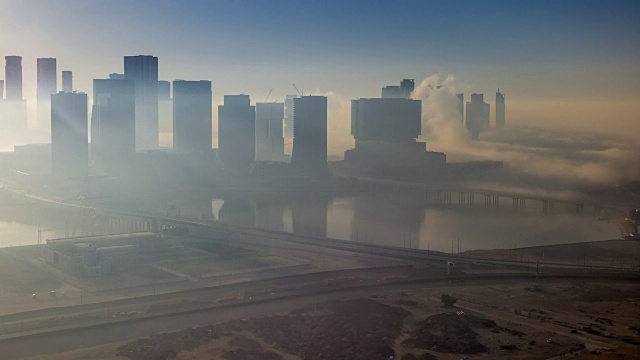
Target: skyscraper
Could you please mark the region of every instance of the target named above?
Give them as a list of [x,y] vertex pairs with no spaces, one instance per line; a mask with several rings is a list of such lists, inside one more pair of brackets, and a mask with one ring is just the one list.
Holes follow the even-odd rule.
[[321,174],[326,172],[327,166],[327,97],[321,96],[304,96],[299,98],[294,99],[294,131],[293,148],[291,164],[292,168],[299,172],[307,174]]
[[62,91],[65,92],[73,92],[73,78],[72,71],[62,71]]
[[55,58],[37,58],[37,112],[38,124],[41,128],[50,129],[51,113],[51,95],[57,93],[57,67]]
[[251,164],[255,158],[255,106],[250,106],[250,99],[249,95],[224,95],[224,105],[219,106],[218,111],[218,139],[219,147],[218,152],[226,171],[230,173],[244,173],[248,172]]
[[3,100],[4,98],[4,80],[0,80],[0,100]]
[[483,94],[477,94],[475,93],[471,95],[471,101],[466,103],[466,127],[471,133],[473,139],[478,139],[480,132],[490,129],[490,121],[489,123],[490,111],[489,104],[485,103],[483,99]]
[[64,181],[88,176],[88,120],[87,95],[83,93],[60,93],[51,95],[51,140],[52,174],[57,181]]
[[135,86],[133,80],[93,79],[93,103],[91,123],[91,150],[92,158],[99,172],[111,172],[118,171],[135,156]]
[[462,93],[458,93],[460,94],[456,94],[458,101],[458,111],[460,115],[461,123],[465,124],[464,123],[464,94]]
[[498,88],[498,92],[496,94],[496,101],[495,120],[495,124],[496,128],[504,128],[506,124],[505,123],[505,95],[501,93],[500,92]]
[[143,55],[137,56],[124,56],[124,73],[125,79],[135,81],[136,103],[136,150],[153,150],[158,148],[159,141],[158,96],[158,58],[153,56]]
[[212,150],[212,93],[211,82],[203,80],[199,81],[191,81],[177,80],[173,82],[174,95],[173,98],[173,147],[176,152],[181,153],[207,152]]
[[382,98],[410,98],[415,86],[414,79],[404,79],[399,86],[387,86],[382,89]]
[[6,100],[23,100],[22,75],[22,56],[5,56],[6,63],[5,68],[6,94]]
[[400,172],[408,172],[412,174],[425,170],[432,170],[437,167],[443,166],[446,160],[443,153],[427,152],[425,142],[416,141],[420,135],[422,126],[421,119],[422,112],[420,100],[400,98],[373,98],[352,100],[351,111],[351,132],[355,140],[355,148],[345,151],[345,160],[351,168],[364,170],[368,173],[403,174]]
[[284,116],[284,103],[256,103],[256,123],[255,127],[256,135],[256,160],[263,161],[276,161],[280,162],[285,161],[284,150],[283,122]]
[[[284,136],[286,141],[289,145],[292,143],[293,135],[293,100],[299,96],[297,95],[286,95],[286,98],[284,102],[285,109],[284,118]],[[286,144],[285,149],[286,154],[291,155],[292,147],[291,147]]]

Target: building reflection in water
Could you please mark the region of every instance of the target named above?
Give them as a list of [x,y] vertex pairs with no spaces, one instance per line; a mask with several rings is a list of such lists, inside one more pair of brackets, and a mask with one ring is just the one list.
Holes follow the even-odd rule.
[[302,199],[296,199],[291,204],[292,227],[295,234],[319,238],[327,238],[327,214],[329,199],[325,196],[319,196],[317,197],[309,197]]
[[237,197],[229,197],[224,199],[224,202],[219,210],[218,220],[228,224],[245,227],[254,227],[255,223],[255,207],[252,202],[246,199]]
[[354,213],[350,237],[352,241],[375,244],[381,244],[410,248],[419,248],[420,229],[425,215],[425,206],[414,198],[407,197],[397,202],[398,195],[394,195],[396,200],[392,201],[388,195],[378,196],[360,196],[355,199]]

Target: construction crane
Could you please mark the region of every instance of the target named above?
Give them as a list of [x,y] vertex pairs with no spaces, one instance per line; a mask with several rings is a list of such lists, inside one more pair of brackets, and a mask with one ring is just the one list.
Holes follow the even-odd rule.
[[266,103],[269,98],[271,94],[273,89],[270,89],[269,93],[268,93],[267,97],[266,97],[264,102]]
[[301,97],[303,96],[303,92],[302,94],[295,84],[294,82],[293,85],[296,90],[300,96]]

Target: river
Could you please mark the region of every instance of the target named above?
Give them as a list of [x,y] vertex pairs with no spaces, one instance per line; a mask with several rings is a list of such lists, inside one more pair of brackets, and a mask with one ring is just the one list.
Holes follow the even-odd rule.
[[[243,226],[253,226],[266,229],[291,232],[316,237],[326,237],[366,243],[454,252],[476,249],[508,248],[613,239],[620,236],[618,228],[605,220],[598,220],[596,215],[588,211],[578,214],[558,206],[552,214],[544,214],[540,206],[532,202],[522,211],[514,211],[510,204],[505,203],[493,208],[486,208],[481,204],[474,207],[444,206],[430,206],[418,199],[395,195],[367,195],[336,197],[314,197],[268,201],[258,201],[246,199],[221,199],[175,200],[170,207],[157,205],[148,209],[179,216],[223,222]],[[37,244],[39,224],[43,240],[70,235],[79,235],[77,219],[70,219],[23,212],[17,215],[6,209],[0,213],[0,247]]]

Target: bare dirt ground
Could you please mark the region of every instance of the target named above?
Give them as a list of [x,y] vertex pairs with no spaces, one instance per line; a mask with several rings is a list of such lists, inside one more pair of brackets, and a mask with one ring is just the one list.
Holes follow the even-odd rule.
[[[542,359],[556,358],[583,359],[635,359],[640,349],[640,307],[640,283],[548,281],[540,284],[539,291],[530,291],[530,283],[506,282],[487,285],[457,283],[436,287],[407,286],[405,290],[380,291],[369,297],[316,304],[288,312],[250,319],[238,320],[141,339],[39,358],[72,360],[97,358],[118,359],[292,359],[387,359],[392,356],[397,359],[459,359],[463,357],[488,359],[499,358]],[[439,299],[444,292],[459,298],[455,308],[444,308]]]

